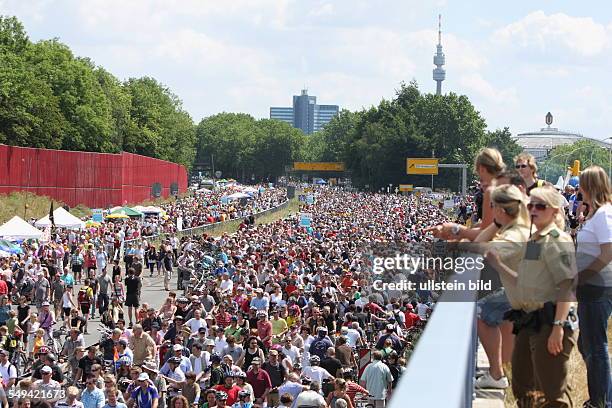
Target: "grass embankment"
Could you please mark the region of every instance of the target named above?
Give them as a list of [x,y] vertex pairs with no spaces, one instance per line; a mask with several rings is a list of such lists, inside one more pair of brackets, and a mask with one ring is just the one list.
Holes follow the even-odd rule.
[[[568,379],[571,389],[570,393],[574,404],[574,406],[582,406],[584,401],[588,400],[588,393],[586,373],[586,367],[576,345],[572,353],[570,359]],[[504,403],[506,407],[514,407],[516,404],[511,388],[506,391]],[[608,339],[612,338],[612,319],[610,319],[608,326]],[[612,354],[612,343],[608,343],[608,350],[611,356]],[[511,373],[509,369],[507,373],[509,380],[511,380]]]
[[[49,214],[51,198],[44,196],[39,196],[33,193],[27,192],[14,192],[7,195],[0,195],[0,224],[5,222],[17,215],[27,220],[31,218],[39,219]],[[80,218],[91,215],[91,210],[84,206],[80,205],[70,209],[70,213]],[[54,209],[64,205],[62,202],[53,200]]]
[[[269,213],[259,217],[256,216],[256,224],[266,224],[271,223],[289,216],[292,214],[297,213],[300,205],[297,197],[290,200],[288,206],[279,211],[273,213]],[[213,236],[219,236],[226,233],[230,234],[237,231],[242,219],[238,219],[226,222],[218,228],[216,228],[208,233]]]

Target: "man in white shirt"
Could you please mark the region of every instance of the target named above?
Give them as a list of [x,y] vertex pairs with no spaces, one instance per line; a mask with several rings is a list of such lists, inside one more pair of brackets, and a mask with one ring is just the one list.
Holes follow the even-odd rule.
[[9,355],[8,351],[4,350],[0,350],[0,372],[5,390],[14,385],[15,385],[17,377],[17,372],[16,368],[13,364],[9,362]]
[[224,294],[231,294],[233,291],[233,283],[229,278],[229,273],[226,272],[222,274],[222,280],[220,284],[221,293]]
[[204,327],[207,325],[206,324],[205,320],[201,318],[201,310],[199,309],[195,309],[193,318],[189,319],[185,324],[190,328],[192,334],[193,333],[198,333],[200,327]]
[[352,322],[350,328],[342,328],[342,334],[346,336],[348,345],[353,348],[356,348],[357,346],[362,344],[361,333],[357,330],[360,324],[357,322]]
[[367,366],[361,378],[361,384],[372,396],[371,401],[375,408],[384,408],[388,392],[390,392],[393,378],[389,368],[382,360],[382,353],[377,350],[372,353],[372,363]]
[[294,405],[296,408],[305,407],[314,407],[325,408],[327,405],[325,400],[321,394],[320,396],[320,383],[313,381],[310,385],[310,389],[306,391],[300,393],[295,401]]

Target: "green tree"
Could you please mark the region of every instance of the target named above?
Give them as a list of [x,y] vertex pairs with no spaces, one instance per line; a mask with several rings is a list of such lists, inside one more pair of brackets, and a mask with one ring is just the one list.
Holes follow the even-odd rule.
[[507,166],[512,166],[515,157],[523,150],[512,137],[511,133],[508,127],[503,128],[505,129],[498,129],[492,132],[487,132],[485,138],[485,145],[488,147],[493,147],[499,150],[502,155],[504,162]]
[[568,166],[572,166],[575,160],[579,160],[581,170],[591,165],[596,165],[609,170],[610,164],[610,150],[601,146],[598,143],[588,139],[579,140],[571,144],[560,145],[551,150],[546,158],[542,163],[538,164],[539,169],[538,171],[539,177],[555,183],[559,176],[566,176]]

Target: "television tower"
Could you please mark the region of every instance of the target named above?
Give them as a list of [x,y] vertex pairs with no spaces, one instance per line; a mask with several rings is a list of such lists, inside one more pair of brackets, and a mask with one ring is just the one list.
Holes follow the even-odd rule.
[[441,95],[442,87],[442,82],[445,78],[446,71],[443,67],[445,64],[445,56],[442,49],[441,38],[441,15],[439,15],[438,32],[438,38],[437,51],[433,58],[433,62],[436,67],[433,71],[433,80],[436,81],[436,95]]

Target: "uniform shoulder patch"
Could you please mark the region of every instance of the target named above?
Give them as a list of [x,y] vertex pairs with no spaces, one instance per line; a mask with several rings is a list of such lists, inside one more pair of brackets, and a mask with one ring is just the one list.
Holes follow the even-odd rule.
[[555,229],[554,229],[550,231],[550,235],[555,238],[558,238],[560,235],[559,231]]
[[571,259],[570,254],[566,253],[561,253],[560,255],[560,259],[562,264],[567,267],[571,266]]

